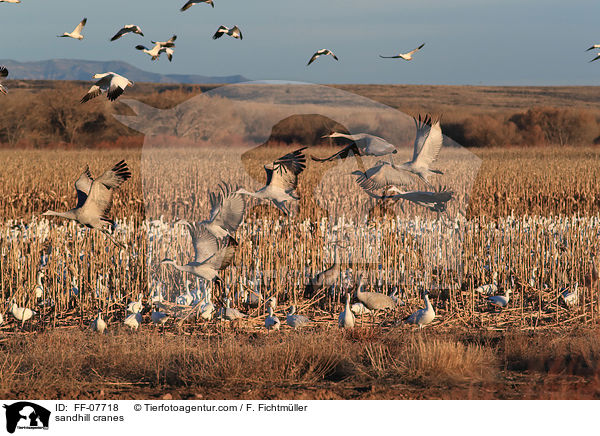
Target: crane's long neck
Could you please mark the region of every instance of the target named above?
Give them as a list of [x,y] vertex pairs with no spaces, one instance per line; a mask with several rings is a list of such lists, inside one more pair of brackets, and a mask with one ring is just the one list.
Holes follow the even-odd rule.
[[347,294],[346,301],[346,311],[347,313],[350,309],[350,294]]
[[75,214],[73,210],[71,210],[64,212],[58,212],[50,210],[48,210],[41,215],[46,216],[55,216],[65,218],[65,219],[76,220],[76,218]]
[[170,259],[166,259],[161,262],[165,264],[171,265],[178,270],[183,272],[192,273],[192,268],[187,265],[180,265],[178,264],[174,261]]

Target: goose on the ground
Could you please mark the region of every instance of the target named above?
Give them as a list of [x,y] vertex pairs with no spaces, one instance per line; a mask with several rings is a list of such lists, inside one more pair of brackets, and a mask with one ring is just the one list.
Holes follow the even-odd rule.
[[99,311],[97,316],[92,322],[89,327],[94,331],[99,333],[103,333],[106,329],[107,325],[105,321],[103,320],[101,311]]
[[190,8],[192,6],[198,4],[205,3],[210,4],[214,9],[214,4],[213,0],[188,0],[180,10],[183,12]]
[[43,270],[39,270],[36,277],[36,285],[34,288],[34,293],[36,300],[39,300],[43,298],[44,291],[44,287],[42,281],[42,280],[45,276],[44,272]]
[[563,301],[568,308],[576,307],[579,303],[579,299],[578,284],[576,282],[573,289],[566,289],[561,292],[560,296]]
[[408,61],[412,60],[414,54],[420,50],[425,44],[423,43],[415,49],[409,52],[405,53],[401,53],[397,55],[393,56],[384,56],[380,55],[381,58],[401,58]]
[[371,312],[363,303],[359,302],[358,303],[354,303],[351,307],[351,311],[356,315],[361,316],[365,314],[370,314]]
[[301,199],[296,192],[299,174],[305,169],[306,158],[302,151],[307,147],[303,147],[285,155],[268,165],[263,166],[267,174],[266,184],[264,187],[255,192],[250,192],[244,189],[237,189],[237,193],[248,195],[256,198],[269,200],[279,209],[288,216],[290,212],[287,206],[287,202]]
[[487,301],[491,304],[500,308],[503,308],[507,306],[510,300],[510,295],[513,291],[510,289],[506,289],[504,295],[500,295],[492,296],[488,297]]
[[278,317],[273,315],[273,308],[269,306],[268,309],[268,315],[265,320],[265,326],[268,332],[271,330],[279,330],[280,328],[280,321]]
[[141,313],[137,312],[139,313],[133,313],[127,316],[124,322],[125,325],[133,330],[137,330],[138,329],[142,322],[142,317]]
[[425,325],[431,323],[435,317],[435,312],[431,303],[429,299],[429,292],[425,290],[422,294],[422,297],[425,303],[425,308],[418,310],[406,318],[405,322],[409,324],[418,325],[419,328],[421,328]]
[[137,34],[141,36],[145,36],[144,35],[140,27],[136,25],[132,24],[127,24],[120,29],[110,40],[110,41],[114,41],[120,38],[124,35],[128,33],[132,33]]
[[226,300],[226,306],[223,308],[221,308],[220,315],[221,318],[226,320],[233,321],[239,319],[246,318],[248,315],[242,313],[236,309],[231,307],[231,301],[228,297]]
[[27,320],[31,319],[36,312],[28,308],[24,307],[19,307],[16,302],[13,301],[12,305],[11,306],[11,313],[16,320],[21,321],[22,325]]
[[87,22],[87,18],[84,18],[77,26],[72,32],[68,33],[69,32],[65,32],[61,35],[58,35],[58,37],[68,37],[80,40],[82,40],[84,37],[81,32],[83,31],[83,29]]
[[[7,68],[6,67],[2,65],[1,67],[0,65],[0,79],[7,77],[9,73]],[[8,91],[7,90],[5,86],[0,82],[0,93],[1,93],[6,95]]]
[[98,73],[93,76],[94,79],[99,79],[88,91],[81,100],[80,103],[82,104],[98,96],[103,92],[106,92],[108,100],[113,101],[115,100],[123,93],[127,86],[132,86],[135,84],[122,76],[113,72],[107,72],[105,73]]
[[350,295],[349,292],[346,296],[346,302],[344,311],[339,314],[338,322],[339,328],[350,329],[354,328],[355,322],[355,318],[353,313],[350,308]]
[[307,66],[314,62],[317,58],[321,56],[328,55],[332,56],[335,60],[339,60],[338,58],[331,50],[327,49],[320,49],[312,55],[312,56],[307,64]]
[[306,324],[310,322],[309,318],[303,315],[296,314],[296,309],[295,305],[292,305],[289,312],[286,317],[286,324],[295,329],[299,328]]
[[226,34],[233,37],[234,38],[242,40],[243,39],[242,34],[238,26],[235,26],[231,29],[225,26],[221,25],[213,36],[213,39],[217,39]]
[[180,295],[176,298],[176,303],[179,305],[190,306],[193,302],[193,296],[190,291],[190,286],[192,282],[188,279],[186,279],[185,284],[186,292]]
[[168,320],[170,316],[163,312],[161,312],[155,307],[151,314],[151,321],[155,324],[160,326],[165,324]]
[[77,204],[75,208],[65,212],[58,212],[50,210],[43,213],[44,216],[55,216],[75,221],[87,227],[99,230],[106,234],[113,243],[123,248],[123,245],[117,242],[104,226],[109,225],[115,227],[115,222],[107,216],[111,209],[114,190],[131,177],[131,174],[127,165],[124,160],[121,160],[110,169],[106,171],[98,178],[94,180],[88,166],[75,183],[75,187],[77,195]]

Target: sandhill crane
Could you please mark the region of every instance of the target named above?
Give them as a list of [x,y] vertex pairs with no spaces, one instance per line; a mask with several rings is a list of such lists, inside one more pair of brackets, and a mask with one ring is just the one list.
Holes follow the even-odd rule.
[[40,300],[43,296],[44,292],[44,287],[42,281],[42,280],[45,276],[45,275],[42,269],[37,272],[36,281],[36,285],[34,288],[34,293],[36,300]]
[[[4,66],[0,66],[0,78],[4,78],[8,76],[9,73],[7,68]],[[7,90],[5,86],[0,82],[0,93],[7,95]]]
[[374,292],[363,292],[362,290],[364,286],[363,276],[361,275],[355,292],[358,300],[367,308],[372,311],[382,310],[394,308],[396,305],[393,299],[387,295],[382,293]]
[[346,302],[344,311],[341,312],[338,319],[338,324],[340,328],[348,329],[352,329],[355,324],[355,318],[353,313],[350,308],[350,294],[346,294]]
[[287,215],[289,214],[289,210],[286,204],[289,201],[298,201],[299,197],[295,190],[297,186],[299,174],[305,169],[305,155],[301,152],[307,147],[303,147],[281,157],[271,164],[264,166],[267,177],[266,186],[255,192],[250,192],[244,189],[237,189],[237,193],[248,195],[257,198],[270,200],[279,209]]
[[[242,221],[245,209],[245,200],[241,193],[234,191],[230,185],[224,183],[219,186],[221,192],[217,193],[210,193],[209,196],[211,206],[211,210],[209,219],[196,223],[196,226],[205,228],[213,235],[217,238],[223,238],[227,236],[233,236]],[[184,224],[188,226],[191,224],[184,220],[180,220],[175,224]]]
[[50,210],[43,213],[44,216],[56,216],[75,221],[90,228],[99,230],[106,234],[112,242],[123,248],[123,245],[116,241],[104,226],[108,224],[114,227],[114,221],[108,217],[112,204],[113,191],[132,176],[127,165],[123,159],[113,166],[113,168],[104,172],[100,177],[94,180],[92,177],[88,166],[75,183],[78,201],[76,207],[66,212],[58,212]]
[[279,330],[280,328],[280,321],[278,317],[273,315],[273,308],[269,306],[268,309],[268,315],[265,320],[265,326],[268,332],[271,330]]
[[600,44],[595,44],[593,45],[586,50],[586,51],[590,51],[596,49],[600,49]]
[[208,231],[205,227],[194,224],[189,224],[188,229],[191,236],[195,254],[193,261],[183,265],[179,265],[170,259],[164,259],[161,263],[164,265],[170,265],[182,272],[186,272],[202,278],[208,281],[214,281],[220,285],[222,281],[218,275],[219,271],[223,270],[231,263],[237,243],[234,238],[229,236],[222,239],[218,239]]
[[161,46],[160,43],[155,43],[152,49],[148,49],[143,45],[139,45],[135,46],[136,49],[142,51],[150,56],[153,61],[159,59],[161,53],[166,53],[169,61],[172,61],[174,51],[169,47],[165,46]]
[[102,313],[103,312],[99,311],[97,317],[91,322],[90,327],[93,331],[103,334],[106,329],[107,325],[105,321],[102,318]]
[[429,292],[425,290],[422,293],[422,297],[425,303],[425,308],[418,310],[409,316],[405,319],[405,323],[409,324],[418,325],[420,330],[424,325],[431,323],[435,317],[435,312],[429,300]]
[[321,49],[314,53],[307,64],[308,67],[311,63],[312,63],[319,57],[324,55],[328,55],[332,56],[335,60],[339,60],[337,57],[331,50],[327,49]]
[[292,305],[289,312],[286,317],[286,323],[291,327],[295,329],[295,330],[310,322],[309,318],[303,315],[296,314],[296,309],[295,305]]
[[161,312],[155,307],[151,314],[151,321],[156,325],[162,326],[163,325],[168,321],[169,317],[170,316],[165,313]]
[[130,302],[127,307],[127,311],[130,313],[136,313],[141,312],[143,308],[142,300],[144,296],[140,293],[138,297],[138,300]]
[[126,317],[124,321],[125,325],[133,330],[137,330],[138,329],[142,322],[142,317],[141,313],[137,312],[139,313],[133,313]]
[[376,193],[376,188],[370,179],[367,178],[365,173],[356,170],[353,174],[358,175],[357,182],[368,195],[378,200],[398,200],[402,199],[418,205],[431,211],[440,213],[445,211],[447,207],[447,203],[454,198],[454,192],[444,187],[439,187],[434,191],[414,191],[402,189],[396,186],[390,186],[381,194]]
[[234,308],[231,308],[231,301],[228,297],[226,300],[226,306],[220,310],[220,317],[227,320],[232,321],[239,319],[246,318],[248,315],[242,313],[238,310]]
[[396,154],[397,150],[395,146],[384,139],[377,136],[365,133],[360,133],[352,135],[342,133],[334,131],[329,134],[322,137],[351,139],[352,143],[345,147],[340,151],[326,158],[316,158],[311,156],[312,160],[320,162],[330,161],[338,157],[343,159],[349,156],[351,151],[356,156],[383,156],[391,154]]
[[338,246],[336,243],[334,250],[334,261],[332,265],[309,280],[305,287],[304,296],[306,298],[310,298],[318,291],[323,288],[329,288],[339,282],[340,276],[340,264],[338,254]]
[[135,84],[123,76],[122,76],[113,72],[108,72],[104,73],[98,73],[93,76],[94,79],[99,79],[88,91],[80,101],[81,105],[82,104],[100,95],[103,91],[107,93],[108,100],[113,101],[117,99],[124,91],[127,86],[132,86]]
[[61,35],[56,36],[58,37],[68,37],[76,39],[81,40],[84,38],[82,34],[83,29],[87,22],[87,18],[84,18],[77,26],[72,32],[68,33],[69,32],[65,32]]
[[409,52],[405,53],[401,53],[397,55],[393,56],[386,56],[378,55],[382,58],[401,58],[408,61],[412,60],[413,55],[421,49],[425,44],[426,43],[423,43],[415,49]]
[[214,9],[214,4],[213,0],[188,0],[180,10],[183,12],[190,8],[192,6],[198,4],[205,3],[210,4]]
[[145,36],[144,35],[140,27],[136,25],[132,24],[127,24],[120,29],[110,40],[110,41],[114,41],[120,38],[124,35],[130,33],[139,34],[137,35],[143,36]]
[[11,307],[11,313],[16,320],[21,321],[21,328],[27,320],[31,319],[36,312],[28,308],[24,307],[19,307],[13,300]]
[[242,34],[238,26],[234,26],[234,27],[230,29],[225,26],[221,25],[213,36],[213,39],[217,39],[226,34],[233,37],[234,38],[242,40],[243,39]]

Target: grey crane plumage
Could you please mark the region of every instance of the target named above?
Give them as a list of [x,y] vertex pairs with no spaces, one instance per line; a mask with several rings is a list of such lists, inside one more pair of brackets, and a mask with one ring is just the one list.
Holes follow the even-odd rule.
[[265,326],[268,332],[271,330],[279,330],[280,328],[280,321],[278,317],[273,315],[273,308],[269,306],[268,309],[268,315],[265,320]]
[[327,135],[323,136],[323,138],[344,138],[353,142],[340,151],[326,158],[317,158],[311,156],[312,160],[319,162],[331,161],[336,158],[346,159],[351,153],[357,156],[383,156],[391,154],[396,154],[397,150],[395,146],[384,139],[380,137],[366,133],[360,133],[352,135],[333,131]]
[[437,160],[443,143],[443,137],[440,124],[440,119],[432,120],[429,115],[422,119],[419,114],[419,118],[413,118],[416,126],[416,135],[413,147],[413,156],[411,160],[400,165],[398,169],[406,171],[417,176],[429,186],[431,186],[428,180],[429,176],[433,174],[444,174],[438,170],[431,169],[431,165]]
[[300,199],[296,191],[299,175],[306,167],[305,163],[306,159],[302,151],[307,147],[303,147],[285,155],[275,161],[271,164],[263,166],[267,176],[266,185],[262,188],[255,192],[250,192],[244,189],[237,189],[237,193],[251,196],[256,198],[269,200],[279,209],[287,215],[290,213],[287,204],[290,201],[296,201]]
[[394,308],[396,304],[392,298],[385,294],[376,292],[365,292],[361,290],[364,286],[363,276],[361,274],[356,290],[356,298],[366,307],[370,310],[374,311],[381,310],[390,309]]
[[338,246],[336,243],[334,250],[334,263],[328,268],[311,278],[305,287],[304,296],[306,298],[310,298],[318,291],[323,288],[329,288],[335,285],[339,281],[341,269],[338,253]]
[[296,314],[296,306],[292,305],[289,312],[286,317],[286,323],[291,327],[295,329],[299,328],[310,322],[309,318],[303,315]]
[[114,226],[114,222],[108,215],[111,209],[114,190],[131,177],[131,174],[127,165],[124,160],[121,160],[110,169],[106,171],[97,179],[93,179],[88,166],[75,183],[75,187],[77,195],[77,204],[75,208],[65,212],[57,212],[50,210],[43,213],[46,216],[56,216],[76,221],[85,226],[102,231],[116,244],[122,247],[122,245],[115,241],[105,228],[107,224]]

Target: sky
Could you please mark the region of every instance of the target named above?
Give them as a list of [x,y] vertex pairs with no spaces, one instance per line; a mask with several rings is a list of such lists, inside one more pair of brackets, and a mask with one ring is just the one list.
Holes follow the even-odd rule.
[[[514,0],[421,0],[412,2],[383,0],[216,0],[214,9],[206,4],[196,5],[184,12],[178,11],[186,0],[22,0],[21,4],[0,3],[0,38],[3,42],[0,58],[27,61],[60,58],[95,60],[122,60],[147,71],[218,76],[240,74],[252,80],[293,80],[314,83],[370,83],[480,85],[595,85],[600,83],[600,60],[590,64],[597,51],[585,51],[591,44],[600,43],[600,1]],[[148,55],[134,49],[137,44],[151,45],[150,40],[166,41],[173,33],[178,35],[172,64],[164,57],[153,63]],[[240,26],[244,39],[240,41],[227,36],[217,40],[211,38],[219,25]],[[146,37],[129,34],[114,42],[108,40],[125,24],[140,25]],[[55,36],[72,30],[84,16],[88,18],[82,41]],[[399,59],[381,59],[378,55],[391,55],[412,50],[422,43],[426,46],[409,62]],[[305,65],[313,53],[320,48],[329,48],[340,58],[321,57],[309,67]]]

